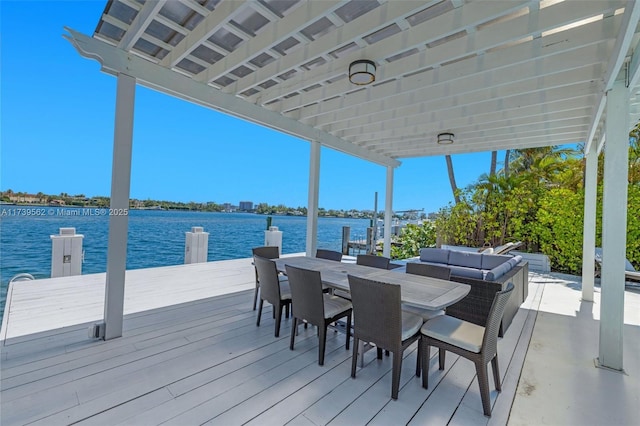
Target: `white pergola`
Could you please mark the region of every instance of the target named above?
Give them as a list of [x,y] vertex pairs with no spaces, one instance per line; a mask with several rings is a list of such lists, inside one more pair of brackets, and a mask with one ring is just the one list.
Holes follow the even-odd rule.
[[[593,300],[597,156],[606,141],[604,186],[602,296],[599,365],[622,371],[625,234],[627,192],[628,132],[640,116],[638,84],[640,73],[638,48],[640,7],[635,1],[611,0],[478,1],[466,0],[356,0],[346,1],[324,0],[109,0],[92,38],[68,28],[67,38],[82,56],[100,61],[103,71],[118,77],[111,202],[113,208],[128,208],[135,85],[139,84],[297,137],[311,143],[306,254],[315,253],[321,145],[386,166],[385,254],[389,254],[394,170],[403,158],[547,146],[583,142],[587,159],[584,233],[583,300]],[[105,340],[121,336],[127,237],[127,216],[112,216],[110,222],[105,309]],[[351,62],[368,59],[376,65],[375,81],[367,86],[354,85],[348,77]],[[455,134],[453,145],[437,145],[437,134],[447,132]]]

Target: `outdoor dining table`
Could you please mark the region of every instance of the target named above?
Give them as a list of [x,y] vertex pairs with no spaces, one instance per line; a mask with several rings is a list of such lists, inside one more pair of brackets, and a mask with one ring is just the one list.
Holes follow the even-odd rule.
[[470,285],[420,275],[408,274],[398,270],[387,270],[366,266],[302,256],[274,259],[280,272],[286,273],[285,265],[289,265],[320,272],[323,284],[339,290],[349,291],[348,275],[358,276],[376,281],[401,285],[401,299],[404,304],[417,307],[435,310],[443,309],[463,299],[470,291]]

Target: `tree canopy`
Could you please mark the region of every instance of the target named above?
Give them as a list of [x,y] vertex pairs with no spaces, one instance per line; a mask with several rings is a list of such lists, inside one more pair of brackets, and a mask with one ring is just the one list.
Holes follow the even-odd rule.
[[[436,239],[443,244],[479,247],[486,245],[497,246],[510,241],[524,241],[524,251],[544,253],[549,256],[554,270],[577,274],[581,274],[582,256],[584,189],[584,160],[581,147],[574,149],[563,147],[547,147],[509,151],[506,156],[504,167],[496,172],[480,176],[477,182],[463,189],[457,190],[455,203],[451,203],[440,210],[434,223],[426,223],[421,227],[407,227],[400,239],[402,248],[395,247],[391,254],[396,257],[406,257],[417,256],[419,248],[436,244]],[[636,267],[640,266],[640,123],[629,135],[629,178],[627,216],[627,257]],[[602,199],[603,152],[599,158],[596,244],[601,245]]]

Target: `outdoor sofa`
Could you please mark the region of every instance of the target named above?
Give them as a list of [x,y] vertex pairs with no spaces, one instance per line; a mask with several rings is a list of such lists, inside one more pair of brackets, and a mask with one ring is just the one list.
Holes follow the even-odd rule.
[[514,283],[514,291],[509,300],[502,321],[499,336],[503,336],[511,323],[520,306],[528,296],[528,264],[521,256],[499,255],[468,252],[434,248],[421,248],[420,257],[413,261],[435,265],[445,266],[451,269],[451,280],[471,285],[470,293],[462,300],[446,308],[446,314],[480,325],[485,326],[496,291],[506,290],[509,281]]

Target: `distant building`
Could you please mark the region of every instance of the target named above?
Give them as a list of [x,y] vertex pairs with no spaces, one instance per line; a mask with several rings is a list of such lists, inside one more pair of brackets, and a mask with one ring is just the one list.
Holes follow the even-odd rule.
[[252,211],[253,209],[253,202],[249,201],[240,201],[239,204],[239,210],[242,211]]
[[35,194],[24,194],[20,193],[22,194],[17,194],[9,195],[9,198],[11,202],[22,203],[37,203],[42,202],[42,198]]

